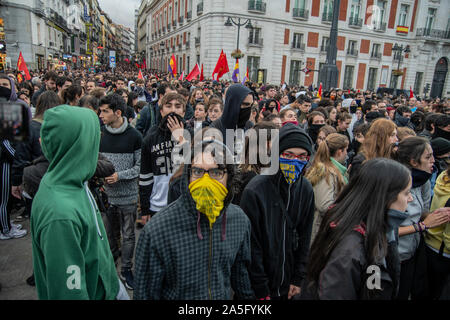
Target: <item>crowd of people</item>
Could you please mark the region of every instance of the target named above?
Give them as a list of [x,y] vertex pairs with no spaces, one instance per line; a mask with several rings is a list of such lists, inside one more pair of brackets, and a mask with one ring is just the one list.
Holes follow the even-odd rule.
[[[36,288],[39,299],[130,299],[127,290],[133,290],[133,299],[207,300],[370,299],[450,299],[450,105],[447,99],[425,99],[372,91],[331,89],[322,93],[311,87],[205,80],[184,81],[156,71],[144,70],[140,78],[136,69],[119,65],[114,73],[107,70],[87,70],[31,72],[32,79],[18,83],[14,72],[0,73],[0,100],[22,103],[30,110],[30,136],[21,143],[2,139],[0,165],[2,177],[0,240],[23,238],[27,233],[19,222],[30,219],[34,273],[25,281]],[[191,150],[181,161],[173,156],[179,150]],[[22,213],[11,222],[10,211],[22,207]],[[250,139],[250,132],[255,133],[257,140]],[[276,162],[276,171],[268,170]],[[272,161],[262,161],[267,154]],[[137,240],[136,229],[142,229]]]

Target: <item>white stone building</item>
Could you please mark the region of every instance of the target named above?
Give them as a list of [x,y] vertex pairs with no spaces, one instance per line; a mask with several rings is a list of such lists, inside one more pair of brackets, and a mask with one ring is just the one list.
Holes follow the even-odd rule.
[[[224,27],[227,17],[241,18],[241,22],[251,19],[252,29],[240,28],[239,48],[246,56],[239,61],[241,79],[248,67],[251,79],[261,82],[279,84],[318,85],[318,72],[312,71],[307,74],[302,69],[318,70],[325,62],[333,8],[333,0],[240,0],[143,0],[139,9],[137,28],[138,51],[145,51],[148,68],[166,71],[172,53],[176,57],[179,71],[189,72],[197,61],[204,64],[205,77],[210,78],[222,48],[227,56],[230,72],[224,78],[231,78],[235,62],[231,55],[237,44],[237,27]],[[339,88],[374,89],[380,87],[413,88],[416,94],[422,94],[427,83],[431,88],[431,93],[436,96],[450,94],[450,80],[448,70],[450,51],[450,0],[341,0],[339,19],[337,66],[340,71],[338,84]],[[399,67],[399,54],[391,49],[396,45],[410,48],[410,53],[403,52]]]

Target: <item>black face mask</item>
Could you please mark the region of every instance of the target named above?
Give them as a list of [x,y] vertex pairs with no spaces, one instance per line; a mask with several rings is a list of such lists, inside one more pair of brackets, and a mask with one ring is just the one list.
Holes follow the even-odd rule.
[[0,97],[7,99],[5,100],[10,100],[11,94],[11,89],[5,88],[7,87],[0,86]]
[[350,109],[350,113],[352,113],[352,114],[356,113],[357,107],[357,105],[352,106],[351,104]]
[[251,114],[251,107],[246,107],[248,108],[241,108],[239,114],[238,122],[237,124],[238,128],[244,128],[246,123],[249,119]]
[[168,119],[169,117],[176,118],[180,122],[184,122],[182,117],[174,112],[171,113],[167,115],[163,118],[162,119],[159,127],[160,129],[161,130],[165,132],[168,131],[170,131],[168,127]]
[[448,140],[450,140],[450,132],[448,132],[438,127],[436,127],[436,131],[433,138],[437,138],[439,137],[444,138]]
[[352,143],[353,150],[354,150],[356,154],[358,152],[360,147],[361,147],[361,143],[355,139],[354,139]]

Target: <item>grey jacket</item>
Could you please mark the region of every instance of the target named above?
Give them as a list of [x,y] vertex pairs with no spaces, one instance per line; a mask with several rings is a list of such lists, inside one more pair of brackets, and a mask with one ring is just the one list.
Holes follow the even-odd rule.
[[[418,223],[423,213],[428,211],[430,207],[431,199],[431,184],[428,180],[424,185],[411,189],[411,193],[413,197],[413,201],[409,203],[407,208],[408,218],[399,226],[409,226],[414,223]],[[414,233],[399,237],[399,244],[398,246],[400,258],[401,261],[407,260],[413,257],[414,254],[419,245],[420,239],[420,233]]]

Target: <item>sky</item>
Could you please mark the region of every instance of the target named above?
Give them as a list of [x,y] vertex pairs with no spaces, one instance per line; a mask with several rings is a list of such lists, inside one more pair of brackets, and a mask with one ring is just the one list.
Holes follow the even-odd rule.
[[103,11],[107,13],[114,23],[123,25],[129,27],[134,31],[135,18],[134,14],[134,10],[139,8],[141,0],[98,0],[100,7]]

